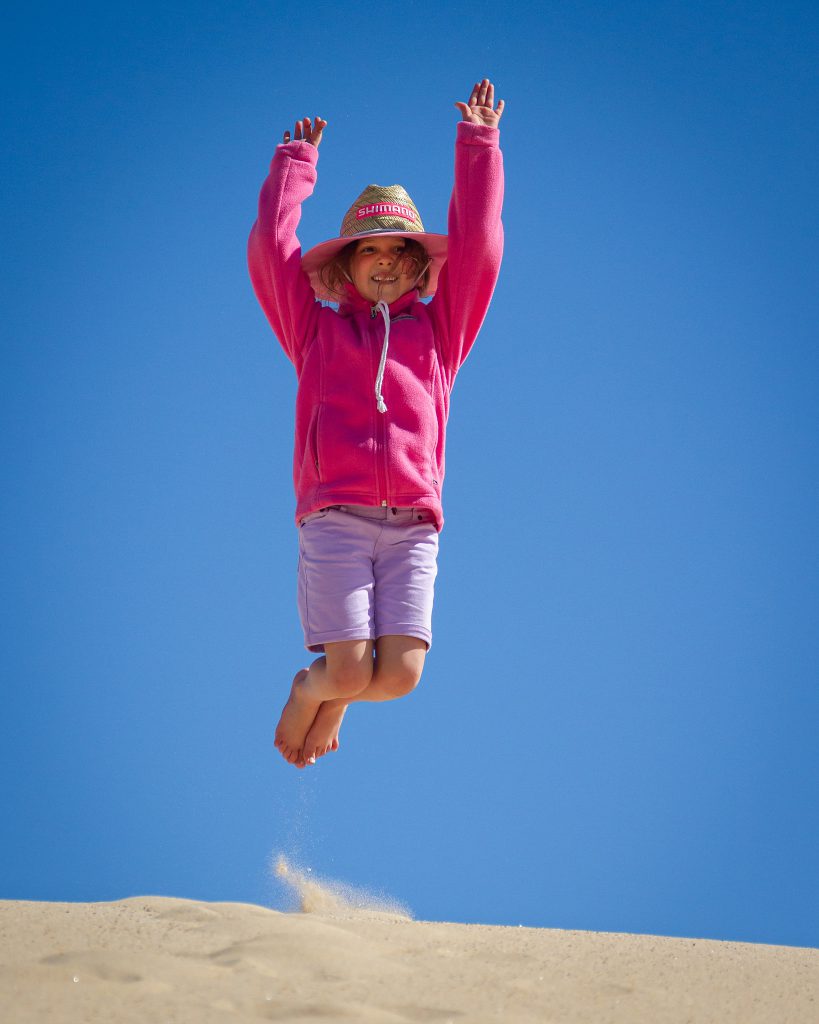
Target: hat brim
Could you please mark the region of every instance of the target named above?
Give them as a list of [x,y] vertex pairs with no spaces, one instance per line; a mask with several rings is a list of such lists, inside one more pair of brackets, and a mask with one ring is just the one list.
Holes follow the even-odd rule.
[[302,256],[302,266],[318,299],[334,302],[339,302],[339,296],[330,292],[321,280],[320,274],[321,268],[350,243],[371,237],[382,235],[392,235],[418,241],[425,249],[431,261],[427,286],[419,292],[421,297],[431,296],[435,292],[440,271],[446,261],[447,253],[447,236],[438,234],[423,232],[402,232],[394,228],[387,228],[329,240],[312,248]]

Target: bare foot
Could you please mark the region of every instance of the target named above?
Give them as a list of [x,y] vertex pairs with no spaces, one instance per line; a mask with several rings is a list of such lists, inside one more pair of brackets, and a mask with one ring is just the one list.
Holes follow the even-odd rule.
[[302,750],[305,761],[323,756],[329,752],[337,750],[339,746],[338,737],[339,729],[347,707],[343,701],[334,700],[322,702],[313,722],[305,738]]
[[309,669],[303,669],[296,673],[292,684],[290,696],[284,708],[276,729],[274,744],[288,763],[294,764],[298,767],[303,767],[307,763],[313,763],[302,758],[302,749],[305,738],[322,703],[313,699],[305,693],[304,682],[308,674]]

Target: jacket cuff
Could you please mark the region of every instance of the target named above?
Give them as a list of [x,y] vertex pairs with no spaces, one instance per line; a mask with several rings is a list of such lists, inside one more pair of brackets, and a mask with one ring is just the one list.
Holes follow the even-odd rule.
[[466,144],[493,147],[499,147],[500,132],[498,128],[461,120],[457,125],[457,142]]
[[310,165],[315,166],[318,159],[318,148],[303,140],[291,140],[290,142],[277,144],[275,152],[274,159],[282,156],[309,163]]

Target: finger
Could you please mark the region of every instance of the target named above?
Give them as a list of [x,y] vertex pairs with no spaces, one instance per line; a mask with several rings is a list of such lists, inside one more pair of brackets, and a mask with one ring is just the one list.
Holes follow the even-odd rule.
[[283,137],[283,141],[284,143],[288,143],[291,139],[291,135],[290,131],[285,131]]
[[495,111],[499,119],[501,118],[504,110],[505,104],[503,99],[499,99],[498,103]]
[[478,96],[480,89],[480,82],[475,83],[468,101],[468,104],[471,106],[476,105],[478,101]]
[[461,102],[457,102],[454,104],[461,114],[463,120],[470,120],[470,107],[465,103]]
[[480,84],[478,96],[478,105],[485,106],[487,102],[487,88],[488,80],[484,78]]
[[491,81],[488,81],[486,92],[486,97],[485,101],[487,106],[494,107],[494,87]]
[[302,136],[301,129],[301,122],[297,120],[295,123],[294,132],[294,140],[301,140]]

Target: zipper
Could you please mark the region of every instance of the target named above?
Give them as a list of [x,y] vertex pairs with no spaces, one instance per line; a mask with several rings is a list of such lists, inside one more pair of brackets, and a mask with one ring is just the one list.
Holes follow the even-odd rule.
[[387,497],[382,501],[382,506],[387,506],[389,497],[389,475],[387,453],[387,445],[388,425],[385,414],[377,413],[378,416],[381,421],[382,433],[383,440],[382,447],[382,453],[384,480],[384,489]]
[[[381,507],[389,507],[387,456],[386,452],[387,444],[387,426],[385,422],[385,415],[376,411],[376,447],[381,449],[380,453],[376,450],[376,476],[379,494],[387,492],[387,497],[382,499],[380,503]],[[372,329],[370,333],[371,345],[371,352],[374,358],[374,364],[377,371],[380,358],[378,330],[375,324],[377,312],[374,308],[371,312]],[[380,341],[383,346],[383,334]]]

